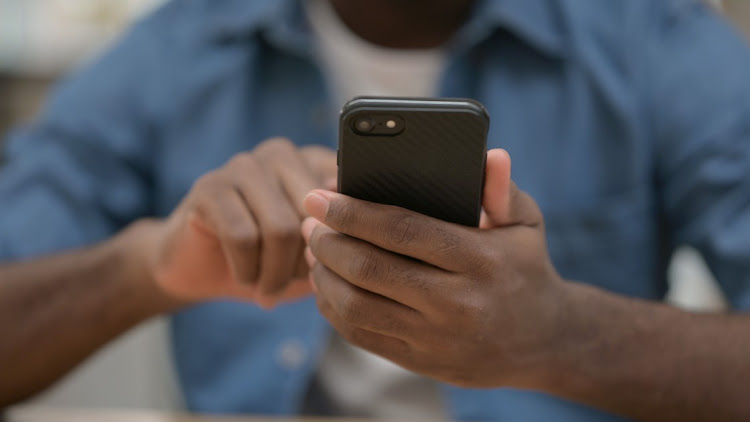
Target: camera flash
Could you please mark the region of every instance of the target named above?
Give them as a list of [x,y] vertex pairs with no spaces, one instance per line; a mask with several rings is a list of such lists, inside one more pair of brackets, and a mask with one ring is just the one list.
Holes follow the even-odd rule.
[[386,122],[386,126],[390,129],[391,129],[395,128],[397,124],[395,120],[389,120]]

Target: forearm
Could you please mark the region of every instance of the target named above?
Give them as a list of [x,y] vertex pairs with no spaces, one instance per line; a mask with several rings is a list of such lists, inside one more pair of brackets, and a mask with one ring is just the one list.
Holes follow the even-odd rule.
[[176,308],[178,304],[164,295],[149,278],[145,261],[136,255],[146,252],[145,244],[149,241],[149,222],[136,225],[107,241],[87,249],[22,263],[0,265],[0,370],[2,377],[0,384],[0,408],[21,400],[45,388],[67,372],[102,345],[141,321],[157,314]]
[[687,313],[663,304],[625,298],[583,285],[570,283],[565,315],[562,319],[560,347],[553,358],[557,367],[549,386],[549,392],[583,402],[643,421],[733,421],[750,417],[750,401],[746,400],[750,379],[750,317],[738,315],[712,315]]

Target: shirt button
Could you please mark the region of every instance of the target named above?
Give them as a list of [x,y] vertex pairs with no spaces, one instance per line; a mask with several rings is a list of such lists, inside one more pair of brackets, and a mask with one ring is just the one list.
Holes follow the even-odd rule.
[[284,342],[279,348],[277,354],[277,363],[283,368],[287,370],[297,370],[305,363],[308,354],[305,346],[300,341],[293,339],[291,339]]

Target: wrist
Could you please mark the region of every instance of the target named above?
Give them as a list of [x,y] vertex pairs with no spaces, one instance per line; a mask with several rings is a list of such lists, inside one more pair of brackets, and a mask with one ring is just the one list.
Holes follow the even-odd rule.
[[602,303],[597,300],[597,289],[581,283],[563,280],[558,286],[555,296],[556,301],[550,329],[551,334],[544,346],[547,350],[542,367],[540,382],[537,388],[550,394],[561,396],[569,396],[572,391],[579,390],[586,381],[589,368],[597,364],[602,347],[606,347],[604,342],[609,340],[607,333],[602,330],[603,325],[600,321],[607,318],[607,313],[602,308]]
[[[643,349],[660,343],[663,319],[654,315],[652,306],[640,300],[614,295],[593,286],[576,282],[565,282],[560,301],[561,305],[556,328],[555,353],[551,365],[547,366],[546,384],[541,388],[548,393],[589,403],[599,403],[596,398],[602,389],[611,384],[629,384],[637,381],[640,376],[642,361],[633,353],[640,353],[653,359],[659,354],[651,354]],[[674,311],[668,311],[665,316],[674,315]],[[649,352],[658,353],[658,348]]]
[[143,219],[135,222],[126,228],[113,238],[110,245],[119,269],[124,280],[140,292],[142,311],[148,316],[175,311],[188,304],[168,294],[159,285],[155,276],[154,266],[155,258],[158,253],[165,222],[154,219]]
[[580,358],[581,346],[580,333],[587,330],[580,325],[582,321],[579,317],[583,292],[579,287],[579,283],[569,282],[558,277],[540,293],[540,298],[544,303],[543,307],[546,311],[542,315],[538,315],[539,321],[537,337],[533,351],[528,352],[536,357],[531,361],[534,363],[525,369],[530,377],[522,388],[528,388],[554,394],[559,394],[559,390],[565,386],[576,362]]

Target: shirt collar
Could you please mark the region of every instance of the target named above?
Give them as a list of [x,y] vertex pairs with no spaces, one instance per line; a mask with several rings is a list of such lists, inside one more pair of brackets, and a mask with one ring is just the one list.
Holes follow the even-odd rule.
[[475,26],[478,30],[482,29],[491,31],[500,28],[512,33],[523,42],[543,53],[560,58],[564,56],[566,44],[567,34],[562,17],[562,2],[558,0],[480,0],[473,18],[469,23],[468,27]]
[[[563,23],[560,2],[556,0],[479,0],[473,16],[456,38],[456,44],[465,44],[472,43],[496,30],[501,28],[513,34],[525,43],[543,53],[561,58],[564,54],[566,34]],[[254,0],[250,2],[243,0],[223,0],[222,7],[208,6],[212,13],[208,22],[210,34],[216,40],[238,40],[260,32],[265,33],[268,38],[289,48],[310,53],[310,44],[308,26],[305,20],[301,0]]]

